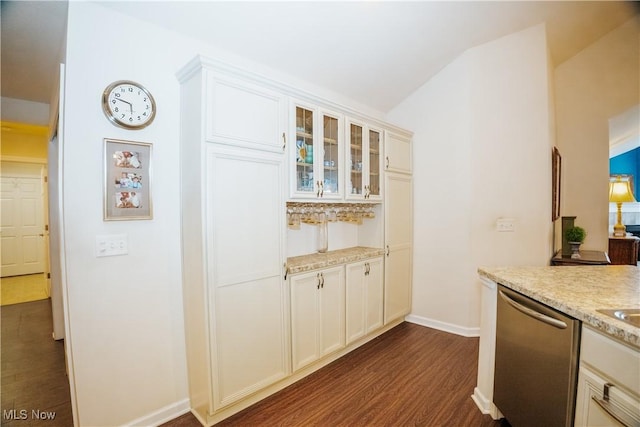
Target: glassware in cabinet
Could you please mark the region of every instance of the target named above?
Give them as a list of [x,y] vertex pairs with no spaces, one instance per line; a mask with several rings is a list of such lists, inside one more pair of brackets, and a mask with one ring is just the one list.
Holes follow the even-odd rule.
[[297,102],[292,105],[292,110],[295,120],[291,132],[295,135],[296,143],[291,149],[290,160],[292,165],[291,172],[291,199],[341,199],[344,191],[343,181],[344,177],[344,137],[343,116],[339,114],[310,105]]
[[341,186],[341,176],[340,172],[341,162],[340,150],[341,152],[340,135],[340,122],[338,118],[323,114],[323,155],[322,159],[323,163],[322,167],[323,173],[323,185],[324,193],[328,196],[335,194],[339,195]]
[[346,196],[348,199],[363,200],[381,200],[382,140],[382,131],[370,127],[366,124],[362,124],[355,122],[349,122],[348,127],[349,131],[348,136],[349,137],[347,154],[348,156],[349,179]]
[[350,184],[348,190],[349,195],[362,195],[364,187],[363,182],[363,147],[364,143],[363,138],[363,127],[356,124],[350,123],[349,156]]
[[369,130],[369,139],[368,150],[369,154],[368,171],[367,198],[376,197],[381,196],[380,188],[381,188],[380,176],[381,162],[381,132],[374,130]]
[[295,132],[296,140],[295,153],[296,187],[296,192],[303,193],[312,193],[316,191],[315,184],[314,157],[314,140],[313,136],[314,132],[314,111],[300,107],[296,107],[296,125]]

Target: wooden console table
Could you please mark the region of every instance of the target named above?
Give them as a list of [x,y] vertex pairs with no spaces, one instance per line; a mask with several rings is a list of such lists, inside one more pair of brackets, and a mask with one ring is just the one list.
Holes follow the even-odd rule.
[[609,265],[611,262],[607,253],[602,251],[586,250],[580,250],[579,252],[582,257],[574,259],[569,256],[562,256],[560,249],[551,260],[551,265],[554,266],[581,265]]
[[638,253],[640,245],[640,238],[633,236],[629,236],[625,237],[609,237],[609,246],[608,250],[612,264],[619,265],[623,265],[627,264],[632,265],[638,265]]

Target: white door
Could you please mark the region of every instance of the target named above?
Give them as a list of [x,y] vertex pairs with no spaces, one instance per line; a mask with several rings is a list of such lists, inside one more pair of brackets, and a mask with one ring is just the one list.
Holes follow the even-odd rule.
[[45,271],[45,232],[43,198],[43,184],[42,179],[44,165],[12,162],[3,162],[0,178],[0,215],[1,255],[2,277],[29,274],[41,273]]

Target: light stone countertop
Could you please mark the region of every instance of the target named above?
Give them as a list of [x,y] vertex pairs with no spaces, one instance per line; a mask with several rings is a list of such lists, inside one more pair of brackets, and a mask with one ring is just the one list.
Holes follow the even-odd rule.
[[612,266],[558,266],[536,267],[482,267],[477,270],[481,276],[503,285],[581,321],[606,334],[640,349],[640,328],[596,311],[600,309],[640,309],[640,268],[628,265],[616,265]]
[[293,274],[315,270],[368,259],[384,255],[384,250],[380,248],[362,247],[351,247],[353,248],[342,249],[333,251],[329,251],[325,253],[317,253],[287,258],[287,268],[288,274]]

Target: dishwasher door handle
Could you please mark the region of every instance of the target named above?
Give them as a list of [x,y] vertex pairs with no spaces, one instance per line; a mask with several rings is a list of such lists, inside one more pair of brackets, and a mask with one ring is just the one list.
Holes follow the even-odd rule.
[[501,290],[499,290],[500,297],[514,308],[519,311],[533,318],[555,327],[561,329],[566,329],[568,325],[564,322],[551,317],[527,307],[515,301],[508,296]]

